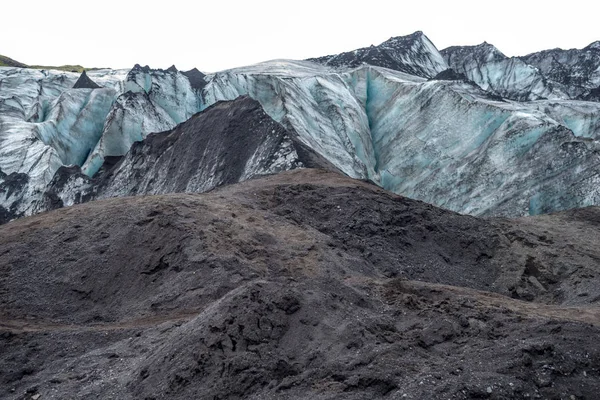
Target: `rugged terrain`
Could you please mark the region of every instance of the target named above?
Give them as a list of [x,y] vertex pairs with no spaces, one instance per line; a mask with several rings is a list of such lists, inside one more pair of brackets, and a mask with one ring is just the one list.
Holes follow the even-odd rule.
[[482,219],[460,215],[384,191],[377,186],[323,170],[299,169],[216,189],[206,194],[177,194],[101,200],[20,219],[0,227],[0,397],[9,399],[254,398],[372,399],[473,398],[508,399],[517,398],[594,399],[600,388],[600,309],[600,252],[597,242],[600,212],[596,207],[521,219]]
[[[489,43],[438,50],[421,31],[374,46],[306,61],[277,60],[210,74],[136,65],[130,70],[97,70],[79,73],[32,69],[0,56],[0,223],[0,302],[0,398],[19,400],[60,399],[172,399],[429,399],[595,399],[600,390],[600,208],[584,206],[600,205],[600,48],[596,42],[580,50],[550,50],[523,57],[507,57]],[[509,219],[505,216],[545,215]]]
[[[130,158],[131,146],[154,133],[169,131],[218,102],[249,96],[260,104],[267,115],[299,143],[351,178],[367,179],[387,190],[458,212],[481,216],[512,216],[533,215],[600,204],[599,146],[600,124],[600,47],[597,41],[582,49],[548,50],[522,57],[508,57],[491,44],[452,47],[439,51],[422,31],[403,37],[394,37],[378,45],[305,61],[276,60],[204,75],[196,69],[184,72],[173,66],[165,70],[136,65],[130,70],[94,70],[84,74],[14,67],[0,67],[0,214],[7,220],[47,210],[44,196],[64,174],[64,168],[81,168],[81,173],[94,179],[119,157]],[[66,194],[69,198],[86,197],[86,192]],[[127,192],[126,186],[115,192]]]

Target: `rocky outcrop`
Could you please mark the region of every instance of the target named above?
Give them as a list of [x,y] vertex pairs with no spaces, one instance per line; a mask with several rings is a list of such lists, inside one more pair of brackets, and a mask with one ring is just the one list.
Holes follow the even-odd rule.
[[452,69],[448,69],[441,72],[431,79],[432,80],[451,80],[468,81],[468,78],[463,73],[459,73],[455,71]]
[[73,88],[76,89],[96,89],[101,87],[98,85],[90,79],[87,75],[85,71],[83,71],[80,76],[76,83],[74,84]]
[[193,69],[188,71],[182,72],[189,80],[191,85],[193,89],[200,91],[203,89],[207,82],[205,81],[205,77],[206,75],[199,71],[199,70],[195,68]]

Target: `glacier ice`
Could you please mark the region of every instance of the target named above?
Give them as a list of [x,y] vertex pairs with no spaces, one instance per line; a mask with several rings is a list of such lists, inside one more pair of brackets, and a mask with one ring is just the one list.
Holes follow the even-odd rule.
[[137,65],[125,76],[122,86],[124,93],[120,94],[106,118],[103,132],[97,144],[83,164],[83,172],[92,177],[99,169],[107,156],[120,156],[125,154],[134,142],[141,140],[151,133],[165,131],[188,119],[201,108],[200,97],[197,91],[193,89],[188,78],[182,73],[174,69],[166,70],[155,70]]
[[[14,215],[28,214],[39,208],[40,197],[61,166],[78,165],[87,176],[94,176],[108,157],[127,155],[119,168],[131,168],[130,147],[153,132],[167,131],[218,102],[248,96],[258,101],[269,116],[295,134],[300,141],[349,176],[370,180],[389,190],[456,211],[480,215],[526,215],[600,203],[597,151],[600,122],[600,103],[570,100],[580,92],[557,81],[548,81],[544,75],[545,66],[535,67],[520,58],[508,58],[490,45],[448,49],[440,53],[424,35],[418,33],[407,38],[393,38],[377,47],[311,61],[277,60],[210,74],[193,73],[194,82],[177,69],[158,70],[137,66],[130,70],[90,70],[87,75],[103,89],[70,89],[79,75],[60,71],[42,71],[14,68],[0,68],[0,189],[0,206],[15,209]],[[466,74],[471,81],[452,81],[432,79],[450,66]],[[75,175],[66,191],[75,191],[89,183],[89,177]],[[279,160],[284,170],[294,152],[282,144]],[[126,193],[126,182],[114,182],[113,194]],[[77,201],[77,193],[64,193],[65,205]],[[246,161],[251,164],[263,157],[260,152]],[[203,190],[199,181],[185,190]],[[368,64],[392,65],[398,70]],[[595,82],[593,72],[586,71],[591,82]]]
[[485,42],[476,46],[456,46],[445,49],[441,51],[450,68],[462,74],[485,90],[506,98],[522,101],[545,99],[566,99],[571,98],[562,84],[549,82],[541,72],[535,67],[518,58],[508,58],[494,46]]

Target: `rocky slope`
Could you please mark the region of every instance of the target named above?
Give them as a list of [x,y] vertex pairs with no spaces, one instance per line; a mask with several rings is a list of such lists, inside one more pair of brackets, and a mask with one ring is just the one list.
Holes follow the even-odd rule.
[[307,398],[323,399],[422,398],[565,398],[594,399],[600,387],[600,346],[596,339],[600,333],[598,249],[599,209],[591,208],[540,217],[511,220],[484,220],[449,212],[386,192],[372,185],[329,172],[304,169],[227,186],[207,194],[178,194],[103,200],[22,219],[0,227],[0,396],[7,399],[114,398],[124,399]]
[[21,63],[8,57],[1,55],[0,56],[0,67],[16,67],[23,68],[27,67],[26,64]]

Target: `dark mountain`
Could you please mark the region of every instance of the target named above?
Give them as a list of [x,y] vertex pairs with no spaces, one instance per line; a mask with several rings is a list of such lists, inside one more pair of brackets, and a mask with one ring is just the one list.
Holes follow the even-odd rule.
[[179,194],[110,199],[25,218],[0,227],[0,396],[5,399],[62,398],[178,399],[244,398],[248,399],[499,398],[560,398],[567,394],[591,400],[600,389],[600,316],[596,306],[600,295],[599,247],[595,243],[600,215],[596,208],[520,220],[487,220],[456,214],[385,192],[373,185],[319,170],[297,170],[221,188],[205,195]]
[[83,71],[73,87],[75,89],[96,89],[101,87],[98,85],[90,79],[87,75],[85,71]]
[[186,76],[187,76],[189,80],[192,87],[193,88],[199,91],[200,91],[205,87],[207,83],[204,78],[205,78],[205,74],[204,74],[197,69],[195,68],[193,69],[185,72],[181,72]]
[[393,37],[377,46],[373,46],[339,54],[310,59],[308,60],[329,66],[351,68],[366,64],[387,68],[426,78],[431,78],[448,68],[446,64],[436,48],[428,38],[422,32],[418,31],[410,35],[402,37]]

